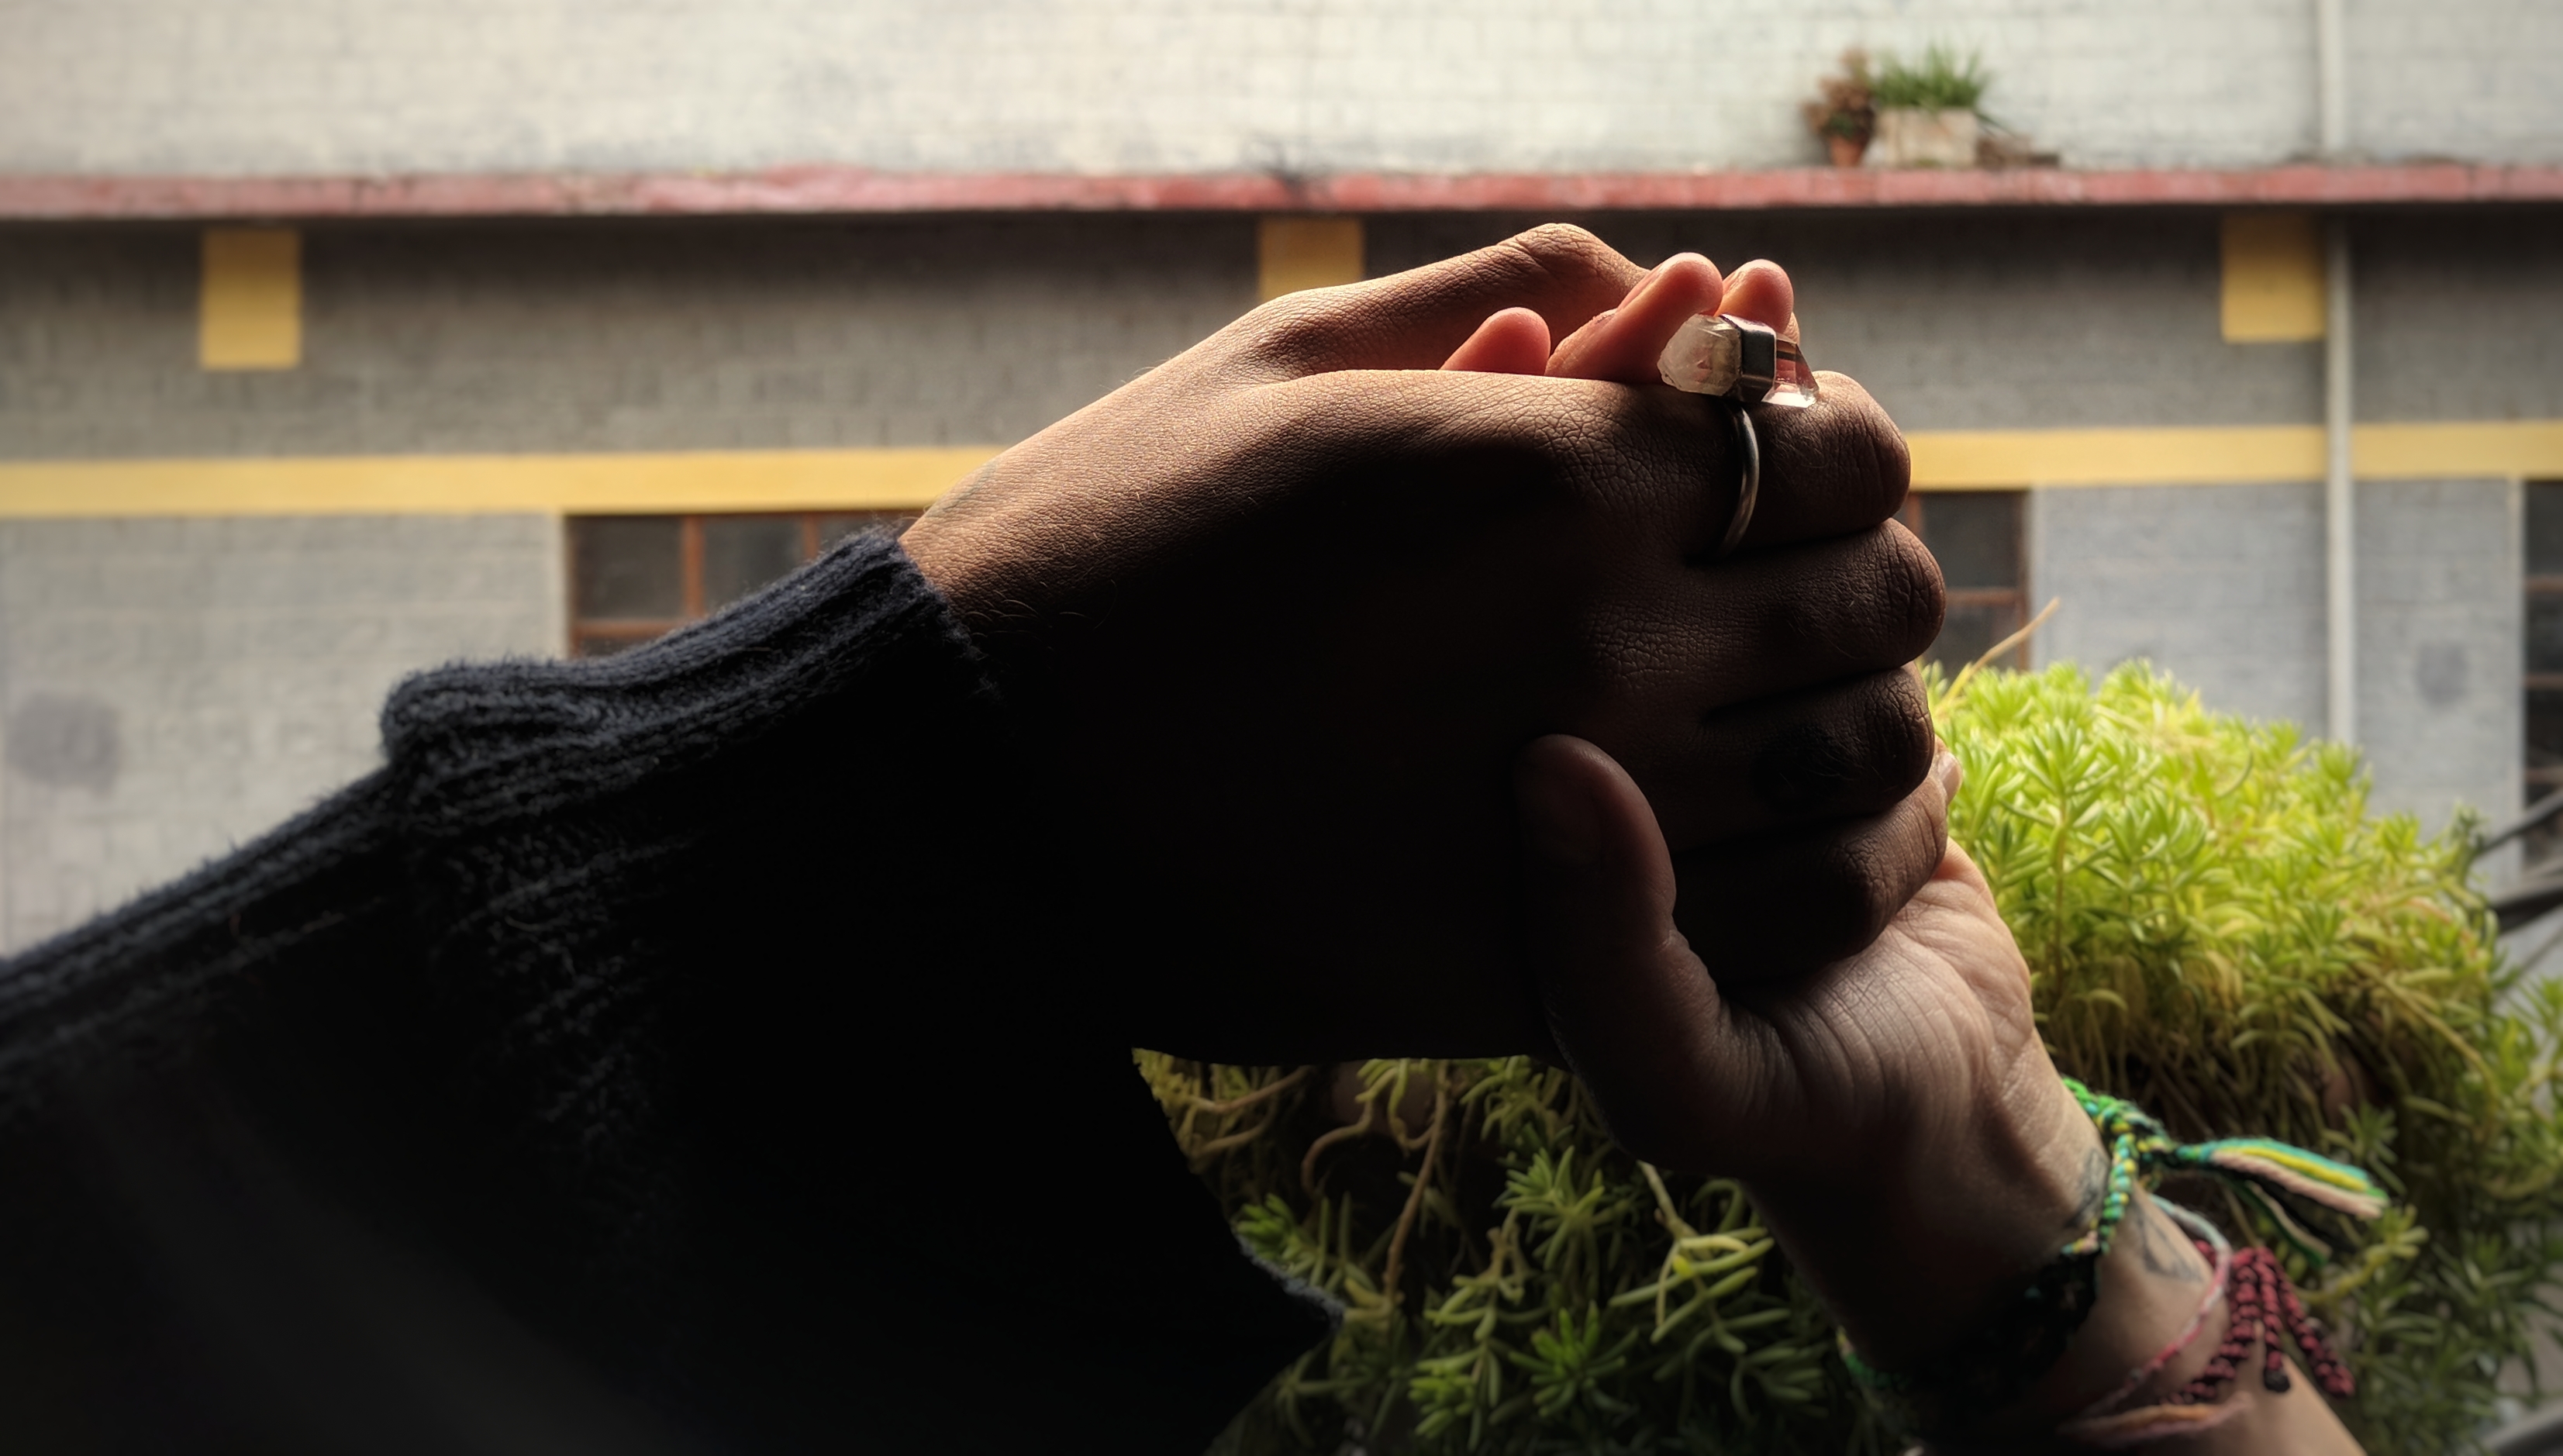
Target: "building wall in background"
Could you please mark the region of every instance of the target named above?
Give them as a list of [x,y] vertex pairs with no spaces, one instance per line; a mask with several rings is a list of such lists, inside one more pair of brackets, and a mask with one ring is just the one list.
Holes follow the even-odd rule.
[[559,522],[543,516],[0,521],[0,950],[25,946],[253,837],[379,763],[377,716],[390,686],[413,671],[456,659],[557,654],[563,637]]
[[[1255,302],[1254,221],[1216,216],[1037,216],[1013,218],[316,227],[304,231],[302,363],[290,371],[207,372],[196,362],[195,233],[153,226],[0,229],[0,459],[34,459],[997,445],[1023,438],[1227,323]],[[1799,285],[1811,357],[1861,379],[1908,430],[2311,424],[2320,419],[2319,343],[2227,343],[2220,334],[2217,218],[2211,213],[2048,213],[1983,215],[1605,216],[1590,225],[1642,263],[1690,248],[1730,264],[1761,255],[1786,261]],[[2553,213],[2364,220],[2357,227],[2361,415],[2370,420],[2563,418],[2563,274],[2546,263]],[[1378,217],[1367,228],[1371,271],[1393,272],[1503,238],[1531,218]]]
[[[1617,215],[1590,221],[1607,240],[1645,264],[1681,250],[1697,251],[1728,268],[1760,256],[1780,261],[1791,271],[1811,361],[1858,378],[1905,428],[1915,430],[2310,423],[2320,419],[2320,344],[2227,344],[2221,337],[2218,216],[2210,212],[2112,213],[2048,212],[1979,214]],[[1382,217],[1371,222],[1373,271],[1386,273],[1504,237],[1530,218]]]
[[196,362],[196,231],[152,226],[0,229],[0,459],[669,450],[1008,443],[1028,435],[1212,332],[1255,304],[1254,219],[1236,217],[1087,216],[849,222],[499,224],[306,229],[301,362],[290,371],[209,373]]
[[[2148,659],[2198,690],[2209,707],[2263,719],[2288,719],[2319,732],[2325,711],[2323,528],[2320,486],[2309,484],[2049,489],[2033,492],[2028,518],[2033,599],[2061,599],[2058,611],[2033,642],[2032,659],[2037,666],[2072,660],[2096,676],[2129,659]],[[2513,759],[2499,766],[2514,780]]]
[[2416,812],[2435,827],[2461,802],[2498,820],[2521,808],[2523,557],[2515,487],[2507,481],[2362,482],[2359,491],[2359,726],[2381,809]]
[[[0,460],[656,451],[1004,444],[1026,436],[1221,326],[1254,303],[1257,272],[1252,218],[1140,215],[327,226],[304,230],[300,364],[287,371],[208,373],[196,360],[196,233],[148,225],[0,228]],[[563,650],[559,521],[526,516],[17,521],[0,530],[0,945],[19,944],[263,829],[371,763],[380,695],[400,674],[453,658]],[[1591,225],[1643,263],[1690,247],[1727,262],[1774,256],[1796,275],[1813,358],[1859,379],[1915,430],[2312,425],[2319,419],[2319,345],[2225,342],[2220,331],[2218,219],[2208,212],[1601,216]],[[2201,689],[2212,707],[2322,726],[2323,672],[2320,488],[2303,483],[2037,491],[2025,553],[2032,606],[2063,597],[2035,660],[2151,658]],[[2459,799],[2496,815],[2516,803],[2519,759],[2517,545],[2504,482],[2362,484],[2362,710],[2382,804],[2441,817]],[[2366,217],[2355,221],[2361,416],[2364,420],[2563,419],[2563,279],[2549,264],[2550,211]],[[1390,272],[1501,238],[1533,218],[1401,216],[1368,220],[1368,267]]]
[[2485,210],[2454,216],[2386,215],[2353,223],[2353,295],[2357,417],[2363,421],[2430,419],[2563,419],[2563,219],[2551,210]]
[[[1805,0],[1782,11],[1743,0],[1501,0],[1431,8],[1403,0],[961,0],[929,6],[795,0],[213,0],[177,15],[161,0],[7,0],[0,8],[0,171],[254,174],[734,168],[821,162],[893,169],[1104,172],[1557,171],[1782,165],[1821,159],[1796,110],[1847,46],[1913,52],[1932,41],[1980,51],[1996,79],[1988,107],[2080,165],[2252,165],[2309,154],[2316,140],[2314,7],[2306,0]],[[2362,0],[2347,7],[2354,145],[2384,157],[2552,158],[2563,131],[2563,92],[2547,80],[2563,36],[2563,10],[2532,0]]]
[[[2199,691],[2208,707],[2264,719],[2285,719],[2319,733],[2325,717],[2324,532],[2320,486],[2290,485],[2051,489],[2033,493],[2029,529],[2033,595],[2061,605],[2033,644],[2034,663],[2078,662],[2095,676],[2129,659],[2147,659]],[[2379,810],[2416,813],[2435,830],[2461,802],[2496,820],[2520,808],[2522,612],[2515,489],[2509,481],[2370,482],[2358,486],[2359,723]]]

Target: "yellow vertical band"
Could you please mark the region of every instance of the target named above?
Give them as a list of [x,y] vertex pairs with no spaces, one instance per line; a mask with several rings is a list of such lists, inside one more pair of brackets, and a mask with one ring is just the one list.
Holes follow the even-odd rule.
[[2325,271],[2322,240],[2314,217],[2303,212],[2252,212],[2228,214],[2222,228],[2222,333],[2229,342],[2276,342],[2316,340],[2325,335]]
[[290,228],[213,228],[203,232],[200,304],[200,365],[207,370],[291,369],[299,365],[301,352],[301,295],[299,234]]
[[1261,220],[1259,230],[1259,296],[1264,302],[1300,290],[1359,282],[1365,275],[1363,227],[1360,218],[1268,216]]

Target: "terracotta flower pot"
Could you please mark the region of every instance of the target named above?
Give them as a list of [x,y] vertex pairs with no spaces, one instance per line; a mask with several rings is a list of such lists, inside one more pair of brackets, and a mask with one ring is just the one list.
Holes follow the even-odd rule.
[[1835,135],[1826,136],[1832,165],[1839,167],[1857,167],[1862,164],[1863,156],[1868,144],[1865,139]]
[[1874,133],[1866,158],[1867,165],[1881,167],[1974,167],[1982,124],[1973,110],[1961,108],[1880,107],[1876,114]]

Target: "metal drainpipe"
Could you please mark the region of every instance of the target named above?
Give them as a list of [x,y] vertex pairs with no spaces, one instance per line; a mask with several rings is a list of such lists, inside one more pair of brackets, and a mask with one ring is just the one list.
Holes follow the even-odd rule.
[[[2325,259],[2325,392],[2326,481],[2325,486],[2327,693],[2327,735],[2343,743],[2357,740],[2355,542],[2355,495],[2351,455],[2353,392],[2352,314],[2350,297],[2350,255],[2346,219],[2336,216],[2327,221]],[[2320,140],[2323,160],[2339,160],[2349,147],[2344,0],[2316,0]]]
[[2328,658],[2328,736],[2343,743],[2357,741],[2355,543],[2356,518],[2351,454],[2352,390],[2352,315],[2350,304],[2350,256],[2346,221],[2335,216],[2326,227],[2325,435],[2326,619]]

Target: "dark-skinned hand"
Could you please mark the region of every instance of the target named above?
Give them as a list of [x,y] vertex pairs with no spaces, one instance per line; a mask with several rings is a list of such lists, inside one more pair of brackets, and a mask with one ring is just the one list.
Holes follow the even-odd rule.
[[1523,946],[1512,760],[1532,738],[1566,731],[1608,748],[1652,801],[1675,856],[1685,926],[1718,939],[1738,975],[1775,976],[1840,958],[1868,943],[1939,863],[1940,800],[1915,791],[1932,759],[1932,731],[1907,664],[1940,625],[1940,579],[1927,553],[1889,520],[1907,488],[1907,457],[1892,424],[1854,382],[1828,374],[1815,408],[1756,410],[1765,462],[1760,506],[1738,554],[1710,559],[1735,507],[1738,470],[1726,405],[1652,383],[1654,356],[1684,316],[1717,306],[1789,322],[1786,275],[1760,264],[1729,282],[1693,255],[1645,273],[1581,230],[1552,226],[1438,266],[1279,300],[1002,456],[909,528],[905,546],[1025,698],[1051,747],[1085,925],[1072,930],[1123,1001],[1130,1040],[1188,1055],[1263,1064],[1397,1054],[1495,1054],[1549,1046]]

